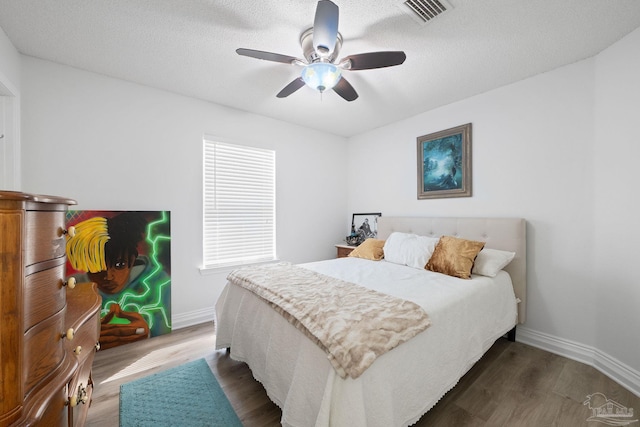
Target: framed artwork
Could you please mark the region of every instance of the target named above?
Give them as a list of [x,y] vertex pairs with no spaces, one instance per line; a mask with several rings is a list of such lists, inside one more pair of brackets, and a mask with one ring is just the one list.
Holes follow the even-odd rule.
[[100,338],[101,348],[106,349],[125,344],[139,341],[171,332],[171,254],[170,211],[125,211],[69,210],[66,216],[67,228],[73,226],[76,232],[66,241],[67,263],[67,272],[79,282],[95,282],[102,299]]
[[472,124],[468,123],[460,126],[430,134],[417,137],[417,199],[423,199],[457,197],[471,197],[471,138]]
[[355,213],[352,215],[351,236],[358,236],[357,243],[361,243],[368,238],[377,238],[377,223],[378,219],[381,215],[381,213]]

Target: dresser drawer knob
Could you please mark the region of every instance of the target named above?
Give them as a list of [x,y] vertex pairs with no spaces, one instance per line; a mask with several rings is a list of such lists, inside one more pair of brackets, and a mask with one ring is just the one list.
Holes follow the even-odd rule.
[[74,226],[71,226],[66,229],[63,229],[62,232],[63,235],[67,235],[70,237],[74,237],[75,235],[75,231],[76,231]]
[[73,277],[69,278],[64,284],[66,286],[70,289],[74,289],[76,285],[76,279]]
[[73,328],[69,328],[66,332],[65,334],[62,334],[62,338],[67,338],[65,339],[72,340],[74,337],[74,330]]
[[78,386],[78,390],[77,393],[70,397],[69,402],[68,400],[68,405],[72,407],[75,407],[80,403],[86,404],[88,401],[88,394],[85,387],[84,387],[82,383]]
[[76,355],[80,355],[81,351],[82,351],[82,347],[81,346],[77,346],[74,350],[74,352]]

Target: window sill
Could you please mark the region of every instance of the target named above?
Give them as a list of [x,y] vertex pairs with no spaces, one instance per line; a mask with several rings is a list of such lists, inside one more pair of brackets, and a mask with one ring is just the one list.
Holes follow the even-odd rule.
[[269,264],[273,263],[280,262],[279,258],[274,260],[237,264],[220,266],[216,267],[200,267],[199,271],[201,275],[223,274],[227,274],[236,269],[256,265]]

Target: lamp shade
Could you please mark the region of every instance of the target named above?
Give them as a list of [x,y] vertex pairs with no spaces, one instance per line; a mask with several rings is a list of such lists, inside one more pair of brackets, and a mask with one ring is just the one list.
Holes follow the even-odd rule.
[[301,76],[307,86],[324,93],[325,90],[332,89],[337,84],[341,77],[341,70],[333,64],[324,62],[317,62],[305,66]]

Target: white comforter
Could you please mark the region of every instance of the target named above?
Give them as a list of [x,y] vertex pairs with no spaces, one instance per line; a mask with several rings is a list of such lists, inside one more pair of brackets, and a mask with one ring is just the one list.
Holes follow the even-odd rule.
[[370,261],[357,258],[341,258],[302,265],[306,268],[415,302],[425,309],[431,319],[431,326],[425,331],[378,358],[374,364],[357,379],[339,377],[327,359],[327,355],[258,297],[238,286],[227,284],[216,305],[217,328],[216,349],[231,347],[231,358],[247,362],[255,378],[263,384],[269,396],[283,411],[282,422],[283,426],[406,426],[414,423],[438,401],[468,370],[496,340],[512,328],[516,321],[516,301],[508,274],[502,271],[494,278],[473,275],[470,281],[382,261]]

